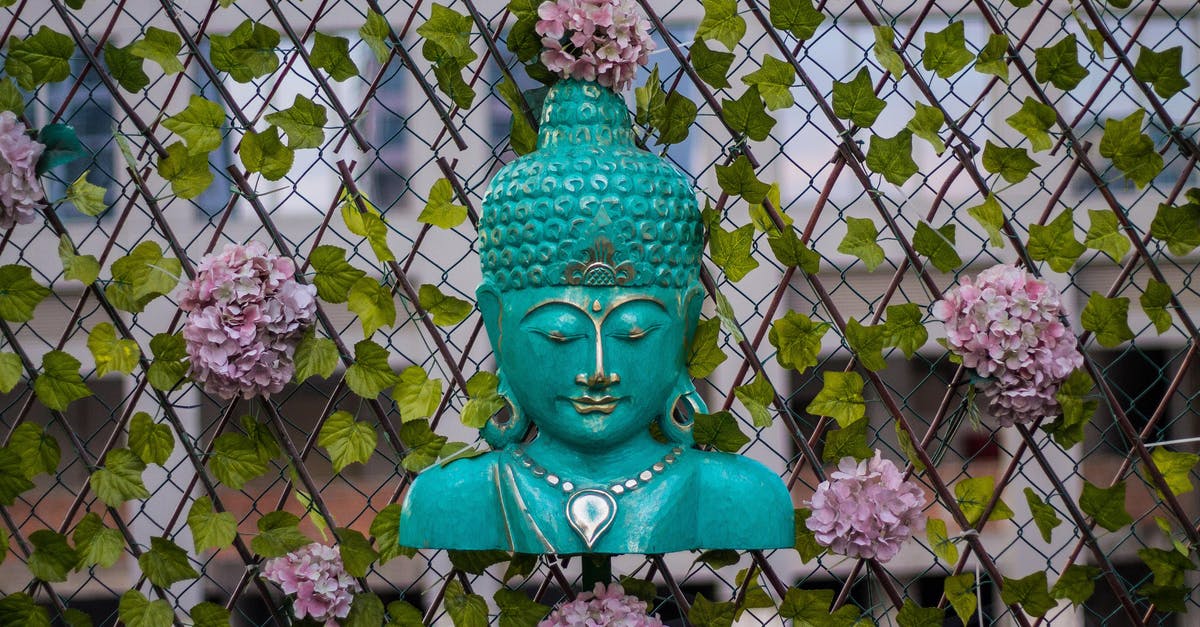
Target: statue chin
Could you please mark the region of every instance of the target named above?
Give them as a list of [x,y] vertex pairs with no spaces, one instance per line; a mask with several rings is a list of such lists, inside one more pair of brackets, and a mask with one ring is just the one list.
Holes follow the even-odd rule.
[[415,479],[402,507],[399,544],[418,549],[500,550],[533,553],[653,554],[696,549],[765,549],[790,547],[794,544],[793,503],[778,476],[762,464],[740,455],[696,450],[661,443],[652,457],[622,460],[621,466],[645,468],[609,482],[585,482],[532,456],[536,440],[527,447],[517,444],[473,458],[460,460],[443,467],[433,466]]

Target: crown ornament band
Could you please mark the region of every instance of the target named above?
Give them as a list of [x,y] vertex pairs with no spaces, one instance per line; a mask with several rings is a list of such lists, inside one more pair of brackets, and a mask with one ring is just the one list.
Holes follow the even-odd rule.
[[572,286],[609,287],[627,285],[635,276],[636,271],[632,263],[627,261],[614,266],[614,247],[611,241],[602,236],[597,238],[593,246],[586,251],[586,260],[573,262],[567,265],[564,278],[567,284]]

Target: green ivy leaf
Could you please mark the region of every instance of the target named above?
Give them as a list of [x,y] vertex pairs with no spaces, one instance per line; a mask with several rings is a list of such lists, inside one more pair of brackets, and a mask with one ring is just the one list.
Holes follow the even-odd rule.
[[1062,410],[1061,415],[1049,424],[1043,424],[1042,429],[1053,437],[1058,444],[1065,449],[1070,448],[1084,439],[1084,427],[1094,415],[1098,407],[1098,400],[1090,395],[1094,384],[1090,375],[1084,369],[1077,369],[1071,373],[1058,390],[1056,397]]
[[266,424],[255,420],[252,416],[245,415],[239,420],[243,430],[253,446],[258,458],[265,463],[280,456],[281,452],[280,446]]
[[502,627],[534,627],[550,612],[551,608],[547,606],[532,600],[523,591],[503,589],[496,590],[494,599],[499,609],[498,623]]
[[1120,120],[1112,118],[1107,119],[1099,147],[1099,152],[1102,157],[1109,159],[1118,170],[1139,189],[1154,180],[1164,167],[1163,157],[1155,150],[1153,140],[1141,130],[1145,113],[1145,109],[1138,109],[1128,116]]
[[[853,79],[845,82],[834,81],[832,91],[832,105],[834,113],[838,118],[845,119],[862,128],[870,127],[876,120],[886,106],[886,102],[875,95],[872,81],[868,71],[865,67],[860,69]],[[941,117],[939,112],[938,118],[940,122]]]
[[51,293],[51,290],[39,284],[32,279],[32,270],[28,266],[10,265],[0,266],[0,318],[10,322],[25,322],[31,320],[36,306]]
[[1018,147],[1014,148],[1006,147],[995,144],[990,140],[986,140],[982,160],[983,166],[989,173],[1000,174],[1003,179],[1010,183],[1016,183],[1024,180],[1037,165],[1037,162],[1030,158],[1026,150]]
[[253,552],[265,558],[279,557],[304,546],[312,542],[298,529],[299,519],[295,514],[283,511],[275,511],[263,515],[257,522],[258,534],[251,540],[251,548]]
[[233,514],[226,511],[216,512],[210,496],[200,496],[194,501],[187,515],[187,524],[192,534],[196,553],[201,553],[208,549],[222,549],[231,546],[237,536],[237,521]]
[[65,582],[69,573],[79,560],[79,556],[75,549],[71,547],[65,535],[46,529],[40,529],[31,533],[28,539],[34,548],[26,564],[29,571],[35,578],[48,582]]
[[1186,601],[1190,594],[1190,588],[1186,586],[1160,586],[1152,584],[1143,584],[1137,588],[1137,592],[1142,595],[1161,612],[1176,612],[1183,613],[1189,610]]
[[118,308],[134,313],[140,313],[148,303],[160,296],[171,292],[177,286],[182,269],[182,264],[178,259],[164,256],[163,251],[157,243],[150,241],[145,241],[136,246],[129,254],[115,261],[111,266],[112,280],[106,290],[106,294]]
[[127,339],[118,339],[112,323],[104,322],[96,325],[90,333],[87,342],[88,348],[94,358],[96,369],[96,376],[101,377],[110,372],[119,372],[128,375],[137,364],[140,356],[140,351],[136,341]]
[[76,526],[72,536],[79,558],[74,568],[79,569],[97,566],[108,568],[115,564],[125,549],[124,537],[121,532],[105,525],[98,513],[90,512],[84,516]]
[[67,187],[64,200],[72,205],[83,214],[94,217],[103,213],[108,209],[108,205],[104,202],[105,189],[89,182],[86,178],[90,171],[85,171]]
[[[338,541],[338,547],[346,572],[354,577],[365,577],[371,566],[379,556],[367,539],[361,532],[347,528],[337,528],[333,531]],[[379,608],[381,616],[383,607],[381,602]]]
[[459,580],[452,580],[445,586],[444,599],[445,607],[455,627],[487,627],[489,623],[487,614],[488,610],[485,599],[478,594],[467,594]]
[[1072,605],[1079,606],[1086,602],[1094,593],[1094,581],[1101,573],[1100,569],[1093,566],[1081,564],[1071,564],[1063,572],[1059,579],[1050,590],[1051,596],[1056,599],[1065,599],[1070,601]]
[[348,616],[340,622],[343,627],[376,627],[382,624],[385,619],[385,612],[383,603],[377,594],[370,592],[355,593]]
[[760,181],[755,174],[754,169],[744,154],[738,156],[730,165],[717,165],[715,169],[718,182],[722,190],[732,195],[742,196],[747,202],[759,204],[763,202],[771,186]]
[[788,589],[779,608],[779,614],[781,618],[792,620],[797,627],[850,627],[856,623],[859,616],[859,610],[852,605],[843,606],[831,614],[829,609],[833,602],[834,591],[826,589],[806,590],[792,587]]
[[1075,34],[1070,34],[1054,45],[1035,49],[1035,80],[1040,83],[1050,83],[1062,90],[1069,91],[1078,85],[1089,73],[1078,61],[1077,40]]
[[1182,46],[1175,46],[1158,53],[1139,43],[1139,52],[1137,60],[1132,70],[1132,75],[1135,79],[1152,85],[1154,90],[1160,97],[1167,99],[1187,88],[1190,83],[1183,75],[1181,71],[1182,59]]
[[492,373],[485,371],[479,371],[467,380],[466,389],[469,399],[461,410],[461,422],[466,426],[476,429],[481,429],[489,418],[505,406],[505,400],[498,395],[498,377]]
[[280,128],[286,133],[288,140],[288,149],[295,150],[320,147],[325,138],[325,126],[327,122],[327,113],[325,107],[301,95],[296,94],[291,107],[265,115],[267,122]]
[[22,472],[26,478],[31,479],[42,473],[53,476],[57,470],[61,459],[61,451],[57,441],[39,425],[28,422],[23,422],[14,429],[6,448],[18,454],[21,460]]
[[434,183],[428,194],[429,199],[418,218],[418,222],[432,225],[445,229],[452,229],[462,224],[468,216],[467,206],[453,204],[454,194],[453,188],[449,180],[445,178],[441,178]]
[[698,593],[695,598],[688,614],[688,621],[696,627],[731,627],[737,612],[734,601],[718,602],[709,601],[702,593]]
[[106,454],[102,466],[93,472],[90,477],[90,486],[100,500],[110,507],[118,507],[127,500],[148,498],[150,494],[143,483],[142,474],[146,466],[131,450],[117,447]]
[[380,510],[372,522],[369,530],[379,547],[379,559],[381,565],[397,557],[414,555],[416,551],[400,546],[398,531],[401,509],[401,504],[393,503]]
[[470,109],[474,101],[475,93],[473,89],[462,77],[461,72],[465,64],[461,64],[458,60],[448,57],[443,50],[427,41],[423,49],[426,59],[434,62],[434,73],[439,88],[445,94],[451,98],[455,105],[462,109]]
[[[735,100],[722,99],[722,114],[723,118],[733,132],[742,134],[754,141],[764,141],[777,121],[767,113],[757,88],[750,87],[742,96]],[[732,5],[734,0],[728,0]],[[720,2],[724,0],[711,0]]]
[[691,62],[699,77],[710,86],[717,89],[725,89],[731,87],[727,77],[735,57],[733,53],[714,50],[708,47],[703,39],[696,39],[690,48]]
[[431,465],[436,461],[443,447],[447,442],[447,438],[436,434],[432,431],[427,420],[420,419],[405,422],[400,426],[399,435],[401,440],[409,450],[402,462],[404,468],[413,472],[418,472]]
[[133,43],[129,50],[132,54],[157,63],[168,76],[182,71],[184,67],[177,57],[178,52],[183,43],[178,33],[172,30],[164,30],[152,26],[147,28],[143,38]]
[[454,326],[466,319],[474,308],[471,302],[444,294],[434,285],[426,284],[419,287],[418,301],[421,307],[430,314],[433,322],[439,326]]
[[714,224],[709,230],[709,247],[712,260],[716,265],[722,269],[728,279],[733,282],[739,281],[751,271],[758,267],[759,263],[752,253],[754,234],[754,226],[749,224],[727,232],[718,225]]
[[1086,251],[1086,247],[1075,238],[1073,214],[1071,209],[1067,208],[1047,225],[1029,224],[1029,240],[1027,248],[1031,258],[1036,261],[1046,261],[1054,272],[1068,272],[1080,256]]
[[926,608],[920,606],[909,598],[905,600],[897,616],[897,622],[900,627],[940,627],[944,624],[945,612],[944,608],[934,607]]
[[1103,346],[1110,348],[1117,346],[1123,342],[1134,338],[1134,334],[1128,325],[1129,298],[1123,297],[1106,298],[1097,291],[1093,291],[1089,297],[1088,302],[1081,314],[1080,322],[1083,328],[1094,333],[1097,341]]
[[855,318],[850,318],[847,323],[845,331],[845,337],[847,344],[861,364],[869,370],[875,372],[886,368],[887,364],[882,354],[886,344],[886,330],[883,324],[863,326]]
[[944,142],[940,137],[939,132],[943,126],[945,121],[944,115],[938,107],[927,105],[918,101],[915,105],[914,117],[908,122],[905,128],[916,136],[928,141],[934,149],[936,154],[940,155],[944,152],[946,147]]
[[891,26],[881,24],[873,27],[875,42],[872,51],[878,63],[897,80],[904,74],[904,64],[903,60],[894,47],[895,32]]
[[1007,63],[1007,51],[1009,43],[1008,39],[1003,33],[992,33],[989,37],[987,42],[976,57],[975,71],[984,74],[997,76],[1006,83],[1009,81],[1009,69]]
[[912,131],[904,129],[892,137],[885,138],[872,133],[866,160],[867,167],[872,171],[883,176],[889,182],[898,186],[902,185],[920,170],[912,157]]
[[779,263],[785,266],[798,267],[805,273],[812,274],[819,272],[820,256],[817,252],[803,243],[792,228],[789,227],[781,233],[768,235],[768,244]]
[[844,428],[863,418],[866,410],[865,400],[862,394],[864,386],[861,376],[854,372],[824,371],[823,376],[823,387],[809,404],[805,410],[814,415],[832,417]]
[[332,36],[319,32],[314,32],[314,41],[310,56],[310,60],[315,67],[325,70],[336,81],[341,82],[359,75],[358,68],[351,58],[349,52],[349,41],[346,37]]
[[32,91],[45,84],[62,81],[70,77],[70,60],[75,51],[74,41],[70,36],[59,33],[42,24],[36,34],[26,38],[10,37],[8,41],[8,52],[5,60],[4,73],[14,78],[23,90]]
[[1154,324],[1156,331],[1160,335],[1172,327],[1171,315],[1166,308],[1171,302],[1172,291],[1168,285],[1150,278],[1143,293],[1138,299],[1146,315]]
[[155,424],[150,415],[144,412],[137,412],[132,418],[129,425],[129,448],[147,465],[153,463],[161,466],[165,465],[174,449],[175,441],[170,426],[163,424]]
[[1051,543],[1053,529],[1060,525],[1062,521],[1053,507],[1047,504],[1030,488],[1026,487],[1023,492],[1035,523],[1045,543]]
[[442,379],[430,379],[424,369],[419,366],[410,366],[402,372],[392,393],[404,422],[431,416],[437,409],[442,395],[443,383]]
[[432,45],[440,49],[442,53],[455,61],[461,67],[475,59],[476,55],[470,44],[472,21],[470,17],[459,13],[443,5],[433,3],[430,10],[430,18],[415,30]]
[[131,51],[133,44],[123,47],[114,46],[110,41],[105,43],[103,59],[112,78],[116,80],[122,89],[132,94],[140,92],[149,85],[149,78],[144,71],[144,59]]
[[738,13],[736,0],[704,0],[704,16],[697,28],[696,34],[698,38],[720,41],[728,50],[733,50],[746,33],[746,22]]
[[822,459],[825,463],[836,464],[843,458],[850,457],[857,461],[861,461],[873,457],[875,450],[868,446],[866,440],[868,420],[861,419],[843,428],[829,431],[825,435],[824,447],[822,451]]
[[41,403],[51,410],[62,411],[73,401],[92,396],[92,392],[84,382],[79,371],[81,365],[80,361],[68,353],[58,350],[53,350],[44,354],[42,362],[42,371],[34,381],[33,385],[36,396]]
[[9,352],[0,352],[0,393],[6,394],[10,392],[20,380],[23,369],[22,361],[17,354]]
[[894,428],[899,446],[910,464],[912,464],[914,471],[918,473],[922,473],[927,469],[921,459],[917,448],[912,439],[899,422],[895,422]]
[[218,604],[211,602],[202,602],[191,608],[190,615],[194,627],[230,627],[231,612]]
[[734,388],[734,393],[736,397],[747,409],[750,413],[755,427],[762,428],[771,426],[773,422],[772,416],[768,407],[774,399],[775,395],[774,389],[769,380],[761,373],[757,373],[749,383]]
[[[1191,471],[1200,460],[1200,455],[1188,453],[1170,451],[1163,447],[1155,447],[1152,452],[1151,457],[1154,464],[1163,476],[1169,489],[1176,497],[1191,492],[1194,488],[1190,478]],[[1160,490],[1155,490],[1159,498],[1166,498]]]
[[947,79],[966,67],[975,57],[965,46],[964,25],[963,21],[954,21],[941,31],[925,33],[925,44],[922,54],[922,65],[924,69],[934,71],[940,78]]
[[710,446],[719,451],[735,453],[751,440],[742,432],[737,420],[727,411],[720,411],[712,414],[697,413],[694,418],[693,434],[697,445],[704,446]]
[[221,130],[226,121],[224,110],[220,105],[197,95],[192,95],[187,107],[178,113],[164,119],[162,125],[183,138],[190,153],[207,153],[219,147],[222,141]]
[[22,116],[25,111],[24,97],[11,77],[0,77],[0,111],[10,111],[18,116]]
[[[506,78],[500,84],[497,89],[512,113],[509,138],[510,144],[515,152],[520,155],[528,154],[536,149],[537,143],[537,133],[523,111],[523,104],[529,96],[522,94],[518,85],[514,82]],[[537,45],[540,50],[540,39]]]
[[295,155],[293,150],[281,142],[279,126],[271,125],[264,131],[247,130],[242,138],[238,153],[248,172],[259,173],[267,180],[278,181],[288,174],[293,164]]
[[742,79],[746,85],[757,88],[767,108],[771,110],[785,109],[796,104],[790,90],[794,84],[796,76],[795,70],[790,64],[775,58],[770,55],[763,55],[761,67],[757,70],[746,75]]
[[330,414],[317,437],[317,443],[328,451],[336,474],[351,464],[365,464],[370,459],[378,442],[378,436],[373,425],[357,420],[349,412],[340,411]]
[[719,345],[721,321],[717,318],[711,318],[699,322],[689,350],[688,369],[690,375],[694,378],[707,378],[727,357]]
[[926,524],[926,537],[931,550],[943,563],[952,565],[957,563],[959,555],[958,549],[954,541],[949,538],[945,521],[938,518],[929,518]]
[[396,317],[395,304],[390,289],[386,286],[379,284],[376,279],[364,276],[351,286],[348,295],[347,308],[358,316],[363,328],[364,336],[369,337],[382,327],[390,327],[394,325]]
[[348,229],[353,233],[367,239],[375,255],[380,262],[394,261],[395,257],[387,243],[388,228],[377,208],[370,201],[365,195],[359,194],[357,199],[362,201],[360,205],[353,196],[347,193],[343,195],[340,213]]
[[386,18],[373,9],[368,9],[365,22],[358,32],[360,37],[373,53],[378,64],[382,65],[386,63],[391,54],[389,38],[390,29]]
[[180,334],[171,334],[161,333],[156,335],[151,339],[150,346],[154,358],[147,375],[149,382],[153,388],[162,391],[169,391],[177,388],[182,382],[189,368],[188,357],[184,340]]
[[[0,504],[10,506],[14,503],[17,496],[26,491],[33,488],[34,484],[30,481],[24,468],[22,456],[8,447],[2,447],[0,451]],[[7,542],[2,546],[7,549]]]
[[215,478],[224,485],[236,490],[242,489],[247,482],[265,473],[268,468],[267,461],[263,460],[255,443],[247,437],[238,433],[226,433],[219,436],[214,440],[212,453],[209,459],[209,467]]
[[[1200,245],[1200,204],[1192,203],[1174,206],[1165,204],[1160,204],[1150,227],[1151,236],[1165,243],[1170,253],[1176,256],[1185,256]],[[4,268],[0,268],[1,274]]]
[[1051,106],[1044,104],[1032,97],[1026,97],[1018,111],[1005,119],[1008,125],[1026,137],[1030,142],[1033,151],[1037,152],[1050,149],[1053,144],[1048,130],[1055,124],[1056,120],[1055,110]]
[[1089,248],[1102,251],[1110,257],[1113,261],[1118,262],[1129,250],[1131,246],[1130,240],[1118,230],[1118,221],[1116,215],[1110,211],[1102,210],[1089,210],[1090,224],[1084,243]]
[[296,347],[294,356],[295,374],[293,378],[294,382],[302,382],[313,376],[319,376],[327,380],[337,367],[339,357],[336,345],[333,340],[316,336],[314,331],[310,330],[304,336]]
[[121,596],[118,609],[119,620],[128,627],[168,627],[175,622],[175,616],[171,605],[167,600],[161,599],[150,601],[140,592],[136,590],[129,590]]
[[388,351],[370,340],[362,340],[355,345],[355,362],[346,370],[346,378],[347,384],[353,392],[363,398],[372,399],[377,397],[383,390],[396,384],[399,379],[388,364]]
[[923,313],[920,307],[914,303],[888,306],[886,310],[887,318],[883,325],[886,345],[900,348],[909,360],[928,341],[928,332],[922,322]]
[[[969,524],[973,526],[977,524],[995,491],[995,478],[991,476],[983,476],[964,479],[955,484],[954,491],[957,502]],[[989,521],[1011,519],[1015,513],[1002,500],[998,500],[989,517]]]
[[1164,587],[1177,587],[1185,584],[1185,577],[1187,572],[1197,568],[1188,556],[1182,555],[1178,552],[1173,550],[1165,550],[1147,547],[1138,550],[1138,555],[1146,564],[1154,574],[1153,585]]
[[205,153],[193,153],[186,148],[183,142],[177,141],[166,147],[167,156],[159,158],[157,167],[159,175],[169,182],[173,193],[181,199],[190,199],[196,197],[210,186],[214,179]]
[[912,243],[916,252],[929,258],[935,267],[942,272],[950,272],[962,264],[962,260],[955,250],[955,227],[954,223],[949,223],[935,230],[923,221],[919,221]]
[[247,18],[228,35],[210,35],[210,60],[217,70],[228,72],[231,78],[238,83],[247,83],[257,78],[271,74],[280,66],[276,50],[281,42],[279,32],[263,24]]
[[1085,514],[1094,518],[1096,523],[1110,532],[1116,532],[1134,521],[1126,510],[1125,501],[1126,485],[1123,481],[1115,484],[1109,488],[1100,488],[1084,480],[1084,485],[1079,501],[1079,506]]
[[967,209],[968,214],[972,217],[984,228],[988,235],[990,245],[1000,248],[1004,247],[1004,239],[1001,233],[1004,223],[1004,211],[994,194],[989,193],[981,204]]
[[816,541],[814,532],[807,528],[806,522],[812,511],[806,508],[799,508],[794,510],[794,530],[795,536],[794,547],[804,564],[824,553],[826,549]]
[[768,334],[768,340],[777,351],[776,358],[781,366],[802,372],[817,364],[823,337],[831,326],[827,323],[815,323],[808,316],[789,310],[783,317],[774,321]]
[[811,0],[769,0],[769,17],[772,27],[788,31],[799,40],[807,40],[812,38],[819,26],[823,23],[825,16],[813,7]]
[[885,253],[881,246],[877,243],[878,231],[872,220],[867,218],[846,217],[846,234],[837,248],[838,252],[852,255],[863,261],[869,271],[872,271],[880,265],[885,258]]
[[968,625],[977,608],[978,601],[974,590],[977,579],[973,573],[963,573],[961,574],[947,577],[944,581],[944,592],[949,602],[964,625]]
[[199,577],[199,573],[191,566],[186,551],[170,540],[163,537],[153,536],[151,540],[151,549],[138,556],[138,561],[143,573],[152,584],[163,587],[168,587],[174,583]]
[[346,302],[351,287],[367,274],[365,272],[350,265],[345,259],[346,250],[338,247],[329,245],[319,245],[310,254],[309,261],[316,272],[313,282],[321,299],[331,303],[339,303]]
[[1019,579],[1003,576],[1003,587],[1001,591],[1001,597],[1004,604],[1009,605],[1020,604],[1026,613],[1032,616],[1041,617],[1048,611],[1056,606],[1056,602],[1050,595],[1047,588],[1047,576],[1045,571],[1037,571],[1027,576]]

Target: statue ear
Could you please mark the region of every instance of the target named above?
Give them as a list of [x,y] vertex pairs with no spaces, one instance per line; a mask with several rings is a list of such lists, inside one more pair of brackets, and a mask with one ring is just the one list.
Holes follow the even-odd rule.
[[684,297],[685,334],[686,340],[686,345],[690,346],[698,324],[704,301],[705,295],[704,289],[697,285],[689,289]]
[[708,408],[696,389],[691,379],[687,374],[683,372],[669,398],[668,403],[663,409],[658,417],[659,427],[665,436],[671,441],[689,447],[695,444],[692,432],[695,413],[708,413]]
[[476,291],[477,306],[481,314],[487,334],[490,339],[494,351],[499,351],[499,344],[501,336],[500,328],[501,308],[499,291],[491,283],[485,282],[480,284]]
[[508,412],[501,411],[489,418],[482,429],[481,434],[491,447],[496,450],[503,449],[516,442],[523,441],[528,434],[531,424],[518,405],[512,402],[512,394],[508,387],[502,371],[497,373],[500,380],[498,390],[499,395],[503,398],[508,406]]

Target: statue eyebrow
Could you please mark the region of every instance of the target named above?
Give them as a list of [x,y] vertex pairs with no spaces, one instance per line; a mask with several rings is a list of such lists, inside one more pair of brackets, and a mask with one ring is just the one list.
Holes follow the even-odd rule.
[[563,300],[548,300],[536,305],[524,314],[522,318],[522,322],[539,311],[551,305],[563,305],[578,311],[586,317],[591,317],[588,311],[574,302]]

